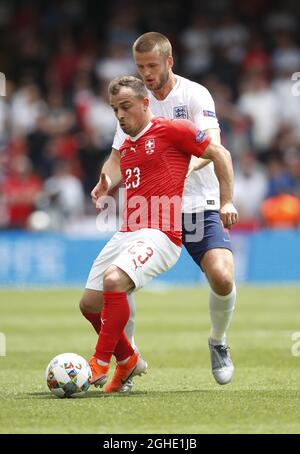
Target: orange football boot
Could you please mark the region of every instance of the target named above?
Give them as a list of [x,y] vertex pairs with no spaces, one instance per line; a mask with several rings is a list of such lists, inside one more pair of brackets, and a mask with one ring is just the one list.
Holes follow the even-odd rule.
[[107,382],[108,378],[109,365],[105,366],[98,364],[97,359],[98,358],[93,357],[89,360],[89,364],[92,372],[92,379],[91,384],[92,384],[97,387],[101,387]]
[[111,381],[107,383],[103,390],[104,393],[109,393],[116,392],[120,391],[124,384],[130,379],[137,375],[145,374],[147,369],[148,365],[138,354],[139,353],[134,352],[125,364],[117,364],[115,372]]

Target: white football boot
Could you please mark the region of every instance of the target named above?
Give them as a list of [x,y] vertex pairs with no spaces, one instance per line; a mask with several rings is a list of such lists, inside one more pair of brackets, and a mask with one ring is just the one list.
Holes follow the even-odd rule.
[[215,379],[218,384],[222,385],[230,383],[233,375],[234,370],[234,366],[229,352],[229,347],[226,345],[213,345],[209,339],[208,343],[210,352],[211,361],[212,373]]

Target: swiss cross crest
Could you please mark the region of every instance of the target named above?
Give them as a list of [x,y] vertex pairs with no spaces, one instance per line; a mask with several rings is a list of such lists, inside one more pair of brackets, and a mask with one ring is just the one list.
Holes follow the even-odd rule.
[[154,138],[150,138],[145,141],[145,148],[146,154],[150,154],[154,153],[155,145],[155,140]]
[[186,105],[180,105],[182,106],[177,106],[173,108],[173,118],[176,119],[186,119],[188,118],[188,114],[187,107]]

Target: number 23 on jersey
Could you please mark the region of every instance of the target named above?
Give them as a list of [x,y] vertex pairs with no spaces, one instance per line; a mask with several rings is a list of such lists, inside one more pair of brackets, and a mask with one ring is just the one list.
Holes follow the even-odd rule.
[[135,189],[140,186],[140,169],[139,167],[135,167],[132,169],[130,168],[126,169],[126,175],[125,188],[128,189],[132,188]]

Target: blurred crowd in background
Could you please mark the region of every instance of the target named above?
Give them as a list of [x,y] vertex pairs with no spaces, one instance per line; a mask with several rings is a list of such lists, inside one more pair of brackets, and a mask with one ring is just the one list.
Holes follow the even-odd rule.
[[127,74],[137,74],[130,50],[134,40],[145,31],[158,31],[167,35],[172,43],[175,60],[174,72],[205,85],[214,98],[222,135],[222,143],[231,151],[235,172],[235,203],[240,215],[240,228],[254,229],[263,226],[296,228],[300,221],[300,5],[293,1],[255,0],[248,2],[229,0],[185,0],[173,1],[153,0],[149,2],[111,0],[107,2],[71,0],[42,2],[28,0],[24,1],[0,1],[0,71],[6,75],[6,97],[0,96],[0,228],[30,228],[30,214],[37,210],[48,214],[53,229],[66,229],[96,215],[90,199],[90,192],[98,180],[101,165],[110,153],[116,125],[116,121],[107,99],[107,84],[114,77]]

